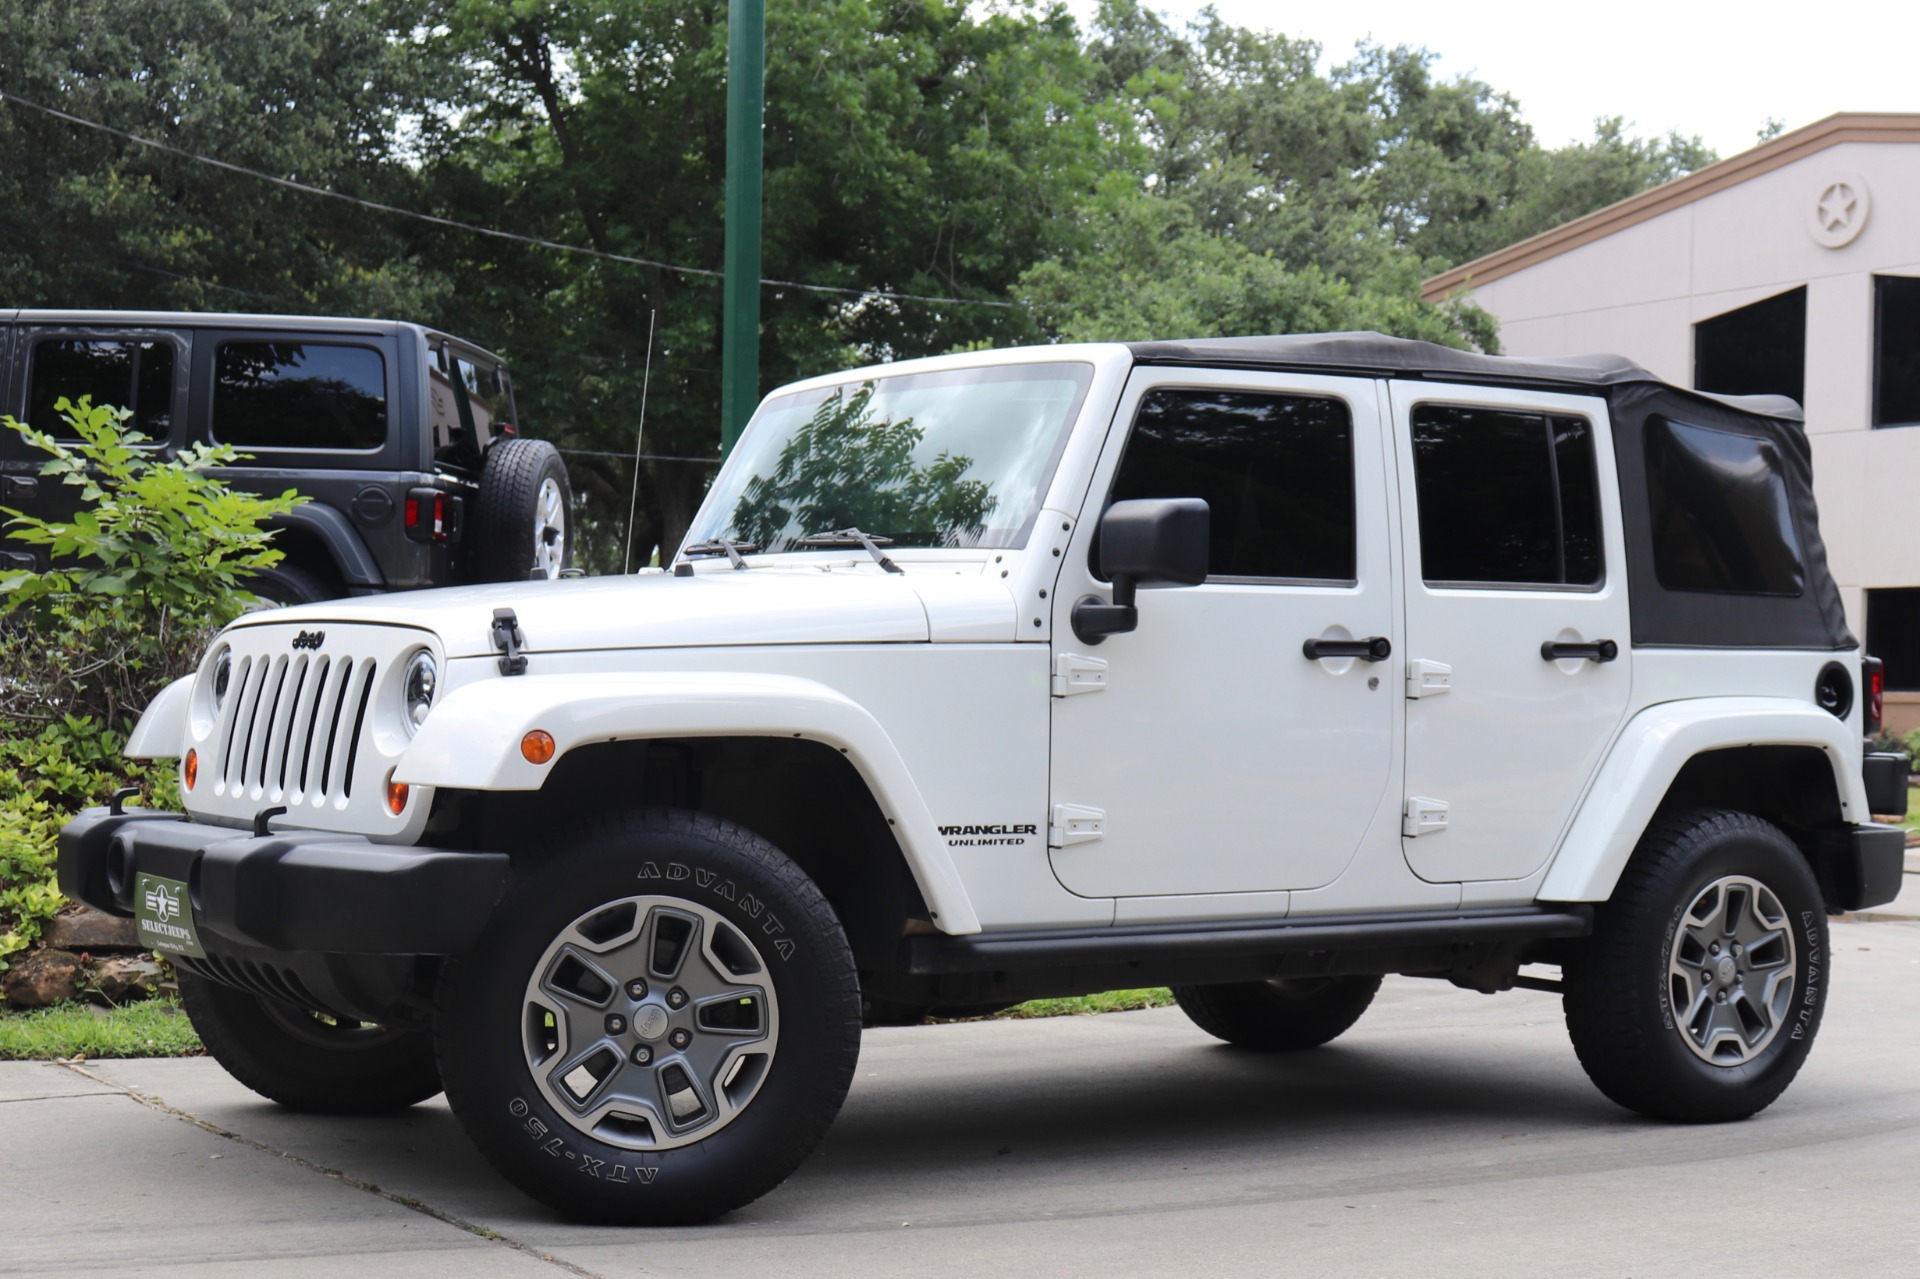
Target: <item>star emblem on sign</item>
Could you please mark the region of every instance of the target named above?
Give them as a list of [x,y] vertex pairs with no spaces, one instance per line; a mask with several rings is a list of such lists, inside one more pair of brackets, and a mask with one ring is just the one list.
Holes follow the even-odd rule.
[[1858,204],[1858,197],[1851,186],[1844,182],[1836,182],[1829,185],[1822,193],[1818,201],[1818,216],[1822,227],[1829,231],[1839,231],[1848,226],[1852,220]]

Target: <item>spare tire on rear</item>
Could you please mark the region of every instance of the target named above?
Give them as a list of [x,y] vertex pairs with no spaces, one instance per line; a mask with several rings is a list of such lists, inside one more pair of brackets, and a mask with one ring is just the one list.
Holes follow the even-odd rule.
[[487,453],[472,523],[466,536],[467,574],[474,581],[525,581],[536,575],[555,579],[568,564],[571,547],[571,494],[565,467],[555,447],[545,440],[509,439],[495,444]]

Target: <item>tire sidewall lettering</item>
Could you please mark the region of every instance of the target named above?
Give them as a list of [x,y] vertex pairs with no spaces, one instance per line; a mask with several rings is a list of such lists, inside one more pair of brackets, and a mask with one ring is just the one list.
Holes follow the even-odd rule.
[[639,881],[672,884],[675,892],[685,895],[690,889],[696,889],[741,917],[750,926],[746,931],[783,961],[790,961],[797,949],[779,916],[755,893],[738,885],[735,879],[712,869],[691,867],[683,862],[647,860],[635,874]]

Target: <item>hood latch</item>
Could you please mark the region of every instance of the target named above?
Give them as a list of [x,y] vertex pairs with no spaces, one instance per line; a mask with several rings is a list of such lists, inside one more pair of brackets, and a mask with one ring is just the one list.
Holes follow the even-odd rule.
[[512,608],[499,608],[493,612],[492,633],[492,644],[503,653],[498,662],[500,673],[504,676],[514,676],[526,673],[528,666],[528,659],[518,651],[526,643],[525,637],[518,624],[516,614]]

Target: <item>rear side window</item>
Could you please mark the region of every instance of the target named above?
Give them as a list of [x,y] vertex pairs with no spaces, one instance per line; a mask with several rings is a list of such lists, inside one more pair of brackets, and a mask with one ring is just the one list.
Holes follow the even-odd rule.
[[1351,582],[1355,580],[1355,522],[1352,418],[1344,402],[1328,398],[1210,390],[1153,391],[1142,400],[1111,494],[1113,500],[1202,497],[1210,505],[1210,577]]
[[216,440],[251,447],[327,450],[366,450],[380,448],[388,438],[384,357],[370,347],[331,343],[232,341],[221,343],[215,355],[212,431]]
[[1591,425],[1582,417],[1421,403],[1411,417],[1423,580],[1430,585],[1493,585],[1591,588],[1602,581],[1601,528]]
[[1802,557],[1781,458],[1775,443],[1759,437],[1656,417],[1648,420],[1645,439],[1655,568],[1658,581],[1667,590],[1796,597],[1805,589]]
[[77,404],[83,396],[90,396],[92,405],[131,409],[134,414],[128,425],[156,441],[165,441],[171,430],[176,349],[171,342],[159,339],[128,341],[83,339],[48,339],[35,343],[29,377],[28,424],[64,440],[72,438],[55,406],[62,397]]

